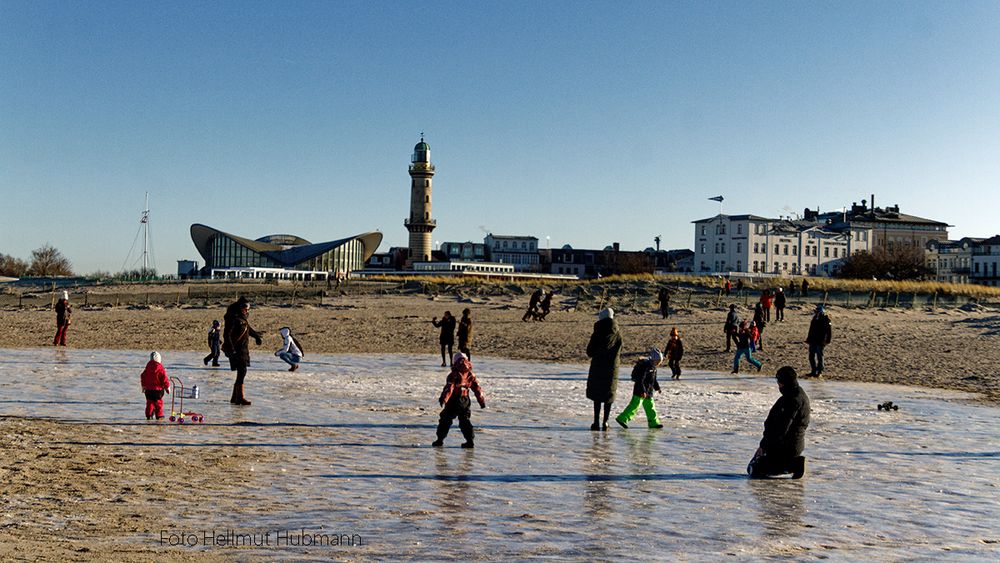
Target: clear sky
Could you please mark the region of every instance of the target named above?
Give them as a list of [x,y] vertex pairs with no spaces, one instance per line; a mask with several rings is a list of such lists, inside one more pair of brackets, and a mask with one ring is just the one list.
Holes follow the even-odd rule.
[[664,248],[692,248],[693,222],[720,209],[707,197],[725,195],[724,212],[778,216],[813,208],[838,209],[875,193],[877,205],[900,204],[902,212],[949,222],[952,237],[996,235],[1000,188],[1000,2],[560,2],[305,2],[70,2],[0,0],[0,252],[23,258],[47,242],[62,250],[79,273],[137,267],[127,256],[136,235],[145,192],[150,192],[152,250],[160,273],[175,273],[177,259],[201,259],[191,241],[188,227],[198,222],[250,238],[289,232],[318,243],[379,229],[386,235],[381,249],[406,244],[410,153],[424,130],[437,169],[433,193],[434,241],[481,241],[485,229],[498,234],[534,235],[554,246],[646,248],[661,234]]

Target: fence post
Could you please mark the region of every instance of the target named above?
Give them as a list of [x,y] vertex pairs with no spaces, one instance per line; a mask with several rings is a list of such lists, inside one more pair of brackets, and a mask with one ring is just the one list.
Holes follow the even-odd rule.
[[894,307],[897,308],[899,307],[899,298],[900,292],[898,291],[897,290],[895,298]]
[[823,301],[824,308],[827,304],[828,296],[828,290],[824,290]]
[[22,308],[23,298],[23,293],[21,292],[20,291],[18,295],[19,299],[19,303],[18,305],[19,309]]
[[89,292],[85,292],[84,295],[84,306],[87,306],[89,303]]
[[850,307],[851,306],[851,302],[852,292],[848,290],[846,298],[846,307]]
[[937,291],[934,291],[933,296],[933,301],[932,308],[935,309],[937,308],[937,303],[938,297],[937,299],[938,294]]
[[913,294],[911,305],[911,309],[915,309],[917,305],[917,294],[915,291]]

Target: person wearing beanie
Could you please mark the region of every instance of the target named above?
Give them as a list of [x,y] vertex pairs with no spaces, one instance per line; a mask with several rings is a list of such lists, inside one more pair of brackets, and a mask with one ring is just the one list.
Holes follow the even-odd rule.
[[784,310],[786,306],[786,297],[782,287],[778,287],[774,297],[775,317],[775,321],[784,321]]
[[724,330],[726,341],[726,345],[725,352],[731,352],[731,344],[738,344],[737,334],[740,321],[735,304],[730,304],[728,313],[724,325]]
[[204,358],[203,363],[207,366],[210,360],[213,367],[219,367],[220,365],[218,361],[220,355],[221,341],[221,323],[217,320],[213,320],[212,325],[208,333],[208,344],[210,348],[210,353]]
[[141,386],[146,399],[145,415],[148,421],[154,417],[158,420],[163,418],[163,393],[169,393],[170,382],[164,367],[161,362],[161,355],[155,351],[150,354],[150,358],[140,376]]
[[[607,430],[611,405],[614,401],[617,387],[622,341],[614,316],[614,312],[610,307],[600,311],[585,353],[591,358],[586,390],[586,397],[593,402],[593,413],[594,421],[590,430]],[[603,423],[599,420],[603,404]]]
[[264,333],[254,330],[249,324],[248,318],[250,306],[246,298],[242,297],[236,302],[229,306],[226,314],[223,335],[222,351],[229,359],[231,371],[237,372],[231,399],[232,404],[247,406],[251,405],[251,401],[246,399],[244,393],[244,381],[250,364],[249,343],[250,338],[253,338],[259,347],[262,343],[262,337]]
[[796,371],[791,366],[784,366],[777,371],[776,379],[781,395],[773,405],[764,423],[763,437],[747,469],[748,474],[752,478],[762,478],[791,473],[793,479],[800,479],[805,473],[805,459],[802,455],[806,430],[810,422],[811,408],[808,396],[798,383]]
[[653,398],[653,392],[661,392],[656,376],[657,368],[663,359],[660,351],[654,347],[649,352],[647,357],[639,360],[634,366],[631,377],[634,384],[633,395],[632,399],[623,412],[616,417],[616,422],[624,428],[628,428],[628,423],[634,418],[640,405],[644,408],[649,428],[662,428],[663,426],[657,415]]
[[440,414],[439,423],[437,430],[437,438],[431,445],[435,447],[441,447],[450,429],[454,419],[458,416],[460,429],[466,441],[461,444],[461,448],[474,448],[474,429],[471,422],[471,403],[468,395],[470,390],[474,393],[481,408],[486,408],[485,398],[472,369],[472,364],[463,353],[459,352],[453,355],[451,369],[439,399],[439,403],[443,408]]
[[282,327],[279,332],[283,339],[283,347],[275,352],[275,355],[290,365],[288,371],[293,372],[299,368],[299,364],[303,357],[303,352],[299,343],[291,334],[289,327]]
[[681,371],[680,362],[683,356],[683,344],[678,330],[675,326],[671,331],[670,335],[670,339],[664,348],[664,352],[667,358],[672,374],[672,379],[679,379],[681,375]]
[[822,304],[818,304],[810,324],[806,339],[808,346],[809,361],[811,370],[807,377],[817,377],[821,375],[824,369],[824,352],[825,346],[831,342],[832,336],[832,330],[830,318],[825,314],[825,308]]
[[69,298],[68,291],[63,290],[61,298],[57,302],[55,306],[55,310],[57,318],[57,330],[53,342],[53,346],[66,346],[66,336],[71,322],[72,312],[72,308],[69,302]]

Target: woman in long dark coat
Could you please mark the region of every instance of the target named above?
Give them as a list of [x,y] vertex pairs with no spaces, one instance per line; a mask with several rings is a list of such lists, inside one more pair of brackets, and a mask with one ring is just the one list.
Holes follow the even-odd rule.
[[238,405],[251,405],[251,401],[247,400],[244,395],[244,380],[250,363],[249,346],[249,339],[253,338],[258,346],[262,344],[262,333],[255,331],[248,323],[249,304],[245,297],[240,297],[236,303],[230,305],[224,318],[225,322],[222,349],[229,359],[231,371],[236,371],[237,375],[230,403]]
[[[607,430],[609,414],[616,393],[622,341],[617,325],[613,317],[614,313],[612,309],[608,308],[599,312],[599,319],[594,326],[594,330],[587,347],[587,354],[591,361],[587,384],[586,397],[594,402],[594,421],[590,430]],[[602,403],[603,405],[603,424],[599,419]]]

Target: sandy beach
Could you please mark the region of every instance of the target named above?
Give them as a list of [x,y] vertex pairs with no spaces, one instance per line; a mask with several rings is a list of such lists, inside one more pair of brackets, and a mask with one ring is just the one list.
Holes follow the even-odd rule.
[[[144,560],[167,553],[177,560],[232,559],[233,552],[188,550],[134,542],[130,537],[150,535],[169,527],[172,513],[211,514],[238,511],[246,491],[255,489],[253,467],[279,455],[266,448],[229,448],[220,445],[191,448],[156,445],[157,426],[82,425],[64,421],[1,417],[0,422],[0,496],[4,515],[0,523],[0,558],[7,560]],[[521,322],[526,295],[470,296],[459,294],[369,294],[332,297],[320,305],[252,305],[250,323],[266,333],[263,345],[250,350],[259,367],[279,345],[278,328],[289,325],[300,338],[308,358],[301,372],[308,373],[309,354],[416,354],[436,363],[438,335],[430,320],[448,310],[457,315],[470,307],[475,324],[472,356],[585,365],[585,348],[596,315],[573,298],[558,296],[546,322]],[[981,307],[922,309],[850,309],[830,306],[834,335],[828,351],[825,379],[912,385],[979,393],[976,403],[995,404],[1000,400],[1000,347],[1000,313]],[[204,305],[117,307],[76,305],[68,341],[72,349],[136,350],[136,366],[122,375],[137,381],[147,350],[181,353],[206,352],[205,333],[213,319],[222,319],[223,303]],[[628,366],[651,345],[662,347],[672,326],[680,329],[686,345],[684,368],[728,373],[733,355],[723,352],[722,322],[726,313],[725,304],[676,308],[669,319],[662,319],[652,303],[639,304],[617,314],[625,344],[623,366]],[[766,376],[785,363],[808,372],[805,338],[812,306],[791,304],[784,321],[768,324],[760,357]],[[0,310],[0,341],[9,349],[51,347],[55,315],[45,307]],[[196,497],[178,497],[175,490],[178,473],[193,490],[213,489],[210,508]],[[281,504],[273,494],[255,498],[256,511],[265,513]],[[85,428],[86,442],[124,444],[119,446],[81,446],[81,428]],[[254,400],[254,365],[248,377],[248,394]],[[888,395],[871,396],[871,405],[894,398]],[[51,417],[62,418],[68,414],[54,405]],[[224,366],[218,374],[224,384],[231,375]],[[761,377],[744,365],[743,377]],[[585,411],[579,421],[582,428],[589,423]],[[752,314],[749,308],[740,307],[741,316]]]

